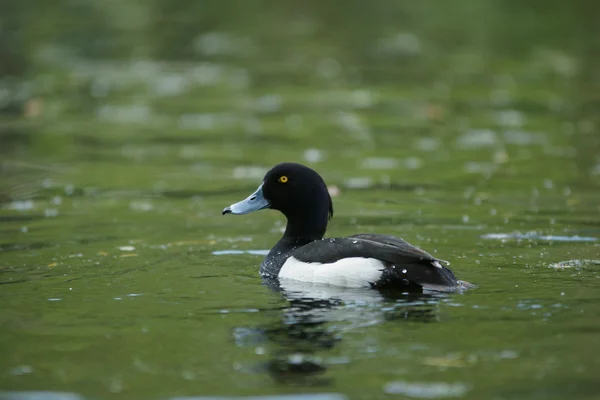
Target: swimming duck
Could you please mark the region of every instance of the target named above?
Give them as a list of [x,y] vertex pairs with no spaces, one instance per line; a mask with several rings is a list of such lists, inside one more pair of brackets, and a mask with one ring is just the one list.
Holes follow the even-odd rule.
[[245,199],[225,208],[221,213],[240,215],[268,208],[278,210],[288,219],[284,235],[270,251],[261,265],[260,272],[263,277],[355,288],[389,289],[406,291],[421,290],[451,290],[465,287],[465,283],[457,280],[453,272],[445,266],[447,262],[437,258],[399,238],[387,235],[368,233],[336,238],[324,238],[328,222],[333,215],[333,204],[327,187],[322,177],[313,169],[297,163],[281,163],[269,170],[257,190]]

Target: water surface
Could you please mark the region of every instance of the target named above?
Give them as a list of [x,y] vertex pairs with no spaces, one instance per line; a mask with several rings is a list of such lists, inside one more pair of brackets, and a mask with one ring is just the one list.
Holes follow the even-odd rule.
[[[14,3],[2,49],[11,62],[0,67],[0,221],[0,398],[34,398],[20,392],[37,392],[41,399],[94,398],[163,399],[190,396],[255,396],[318,393],[328,398],[592,399],[599,395],[600,341],[600,178],[598,41],[592,3],[461,1],[450,4],[381,2],[271,3],[170,2],[157,0],[79,5],[61,1],[39,13]],[[258,266],[285,226],[280,214],[270,210],[245,216],[221,216],[222,208],[249,195],[269,167],[281,161],[304,162],[322,173],[334,196],[335,215],[328,230],[332,237],[368,231],[396,235],[447,260],[460,278],[478,284],[477,289],[455,294],[383,295],[376,292],[290,284],[278,289],[261,282]]]

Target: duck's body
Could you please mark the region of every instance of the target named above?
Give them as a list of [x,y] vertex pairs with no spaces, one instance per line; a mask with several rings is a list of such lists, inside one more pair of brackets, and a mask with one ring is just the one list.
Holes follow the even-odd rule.
[[453,287],[459,284],[451,270],[441,264],[445,261],[440,260],[396,237],[376,234],[360,234],[347,237],[316,240],[303,245],[281,240],[270,252],[261,265],[261,274],[266,277],[297,280],[301,281],[347,287],[368,287],[380,289],[407,289],[425,286],[430,287]]
[[265,208],[278,209],[287,217],[288,221],[285,233],[263,261],[260,271],[263,276],[271,278],[288,279],[319,284],[326,284],[344,287],[409,290],[436,289],[445,290],[463,287],[463,283],[456,279],[452,271],[443,265],[444,261],[437,258],[399,238],[376,234],[359,234],[347,237],[323,239],[329,218],[333,215],[332,202],[323,179],[313,170],[300,164],[284,163],[273,167],[266,175],[258,190],[246,199],[224,209],[222,213],[244,214]]

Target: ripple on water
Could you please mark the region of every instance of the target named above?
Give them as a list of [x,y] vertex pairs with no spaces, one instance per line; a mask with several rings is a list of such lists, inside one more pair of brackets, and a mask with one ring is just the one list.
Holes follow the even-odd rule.
[[269,252],[269,250],[219,250],[211,252],[214,255],[235,255],[246,254],[257,255],[266,256]]
[[572,268],[579,269],[595,265],[600,265],[600,260],[590,260],[582,259],[584,260],[575,259],[571,260],[562,261],[555,263],[549,265],[550,268],[559,269],[565,269]]
[[[299,394],[277,395],[239,397],[229,396],[202,396],[174,397],[169,400],[216,400],[223,399],[258,400],[262,399],[271,400],[348,400],[346,396],[336,393],[313,393],[309,394]],[[83,400],[84,397],[74,393],[62,392],[37,391],[21,392],[0,392],[0,398],[6,400]]]
[[169,400],[233,400],[237,399],[242,400],[345,400],[349,399],[345,395],[334,393],[313,393],[309,394],[297,394],[275,395],[253,396],[249,396],[245,397],[241,396],[237,397],[229,396],[203,396],[177,397],[172,398]]
[[523,239],[530,240],[555,241],[568,242],[592,242],[600,240],[595,237],[588,237],[575,235],[573,236],[551,235],[544,235],[534,231],[530,232],[522,233],[519,232],[509,233],[494,233],[484,234],[480,237],[484,239],[509,240],[513,239],[515,240],[519,240]]
[[466,384],[460,383],[431,382],[425,383],[398,381],[394,382],[391,382],[385,385],[384,392],[390,394],[399,394],[415,398],[437,398],[460,397],[466,394],[469,390],[469,388]]
[[6,400],[83,400],[83,397],[75,393],[61,392],[38,391],[20,392],[0,392],[0,398]]

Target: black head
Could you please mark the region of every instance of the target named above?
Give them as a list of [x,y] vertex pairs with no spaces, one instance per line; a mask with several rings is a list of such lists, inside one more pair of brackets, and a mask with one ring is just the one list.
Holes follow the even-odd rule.
[[262,183],[257,190],[247,198],[224,209],[222,214],[245,214],[265,208],[269,208],[281,211],[288,218],[288,231],[293,228],[303,234],[310,233],[324,232],[329,218],[333,217],[333,208],[332,201],[325,183],[319,174],[310,168],[296,163],[282,163],[273,167],[265,176]]
[[300,164],[292,163],[281,163],[272,168],[265,176],[263,182],[263,191],[264,197],[270,202],[270,208],[278,210],[288,217],[294,214],[304,214],[304,210],[317,208],[325,210],[328,218],[333,217],[333,208],[332,201],[325,183],[321,176],[317,172],[310,168]]

